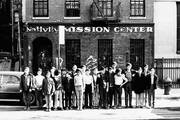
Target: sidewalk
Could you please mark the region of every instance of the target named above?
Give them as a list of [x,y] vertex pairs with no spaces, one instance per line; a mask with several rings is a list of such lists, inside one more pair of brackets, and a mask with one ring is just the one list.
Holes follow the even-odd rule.
[[169,95],[164,95],[164,89],[159,89],[159,87],[156,91],[156,96],[155,107],[158,108],[173,107],[180,107],[180,89],[171,89],[171,90]]
[[[158,108],[174,107],[180,107],[180,89],[172,89],[170,90],[170,94],[168,95],[164,95],[164,89],[157,88],[155,91],[155,107]],[[135,97],[135,93],[133,92],[132,96],[133,100],[132,101],[132,105],[135,105],[135,100],[136,102]],[[124,107],[124,98],[125,100],[124,95],[124,91],[123,89],[122,96],[122,104]]]
[[170,90],[170,94],[168,95],[164,95],[164,89],[157,88],[156,91],[156,99],[171,99],[169,100],[176,99],[180,99],[180,89],[178,88],[172,89]]

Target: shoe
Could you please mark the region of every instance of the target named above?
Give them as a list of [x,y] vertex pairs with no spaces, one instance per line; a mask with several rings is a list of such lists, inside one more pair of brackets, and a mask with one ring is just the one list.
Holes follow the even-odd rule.
[[125,106],[125,108],[128,108],[128,106]]
[[46,112],[51,112],[51,109],[46,109]]
[[133,106],[129,106],[129,108],[133,108]]

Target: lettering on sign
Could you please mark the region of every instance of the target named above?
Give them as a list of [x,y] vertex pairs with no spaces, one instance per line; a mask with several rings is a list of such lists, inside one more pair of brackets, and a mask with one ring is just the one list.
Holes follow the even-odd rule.
[[[154,29],[153,27],[145,27],[147,26],[143,27],[143,26],[138,27],[134,26],[130,27],[122,27],[124,26],[117,27],[119,26],[115,27],[79,27],[72,26],[68,27],[64,27],[66,33],[67,32],[76,32],[93,33],[107,33],[111,32],[120,33],[151,33],[155,30]],[[46,33],[48,32],[50,33],[55,32],[59,32],[58,27],[52,26],[29,26],[26,28],[26,32],[39,32],[43,33],[42,32]]]
[[44,33],[51,32],[49,33],[54,32],[58,32],[58,29],[56,27],[52,26],[46,26],[48,27],[44,26],[34,26],[36,27],[29,26],[31,27],[26,27],[26,32],[39,32]]

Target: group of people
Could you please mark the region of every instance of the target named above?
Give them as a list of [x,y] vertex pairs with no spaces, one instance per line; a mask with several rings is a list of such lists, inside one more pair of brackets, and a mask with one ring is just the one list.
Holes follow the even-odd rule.
[[[139,67],[138,71],[132,70],[132,63],[127,63],[125,71],[117,67],[117,63],[114,61],[110,67],[103,67],[100,69],[94,68],[93,70],[87,69],[85,65],[78,69],[76,65],[73,66],[71,72],[64,69],[59,70],[54,67],[50,70],[43,74],[41,68],[39,68],[35,76],[29,72],[29,67],[25,67],[24,73],[21,77],[20,87],[23,94],[24,101],[26,110],[30,110],[30,95],[32,91],[35,91],[36,99],[39,109],[43,109],[44,106],[48,112],[52,110],[50,109],[57,110],[69,110],[75,108],[78,110],[81,110],[85,108],[106,108],[104,109],[114,108],[114,109],[122,107],[122,93],[124,87],[125,101],[125,108],[133,108],[132,103],[132,92],[134,91],[136,95],[136,103],[135,107],[141,108],[144,107],[153,108],[155,101],[155,91],[157,84],[158,78],[153,67],[149,71],[148,65],[145,65],[144,68]],[[45,97],[45,107],[43,100]]]

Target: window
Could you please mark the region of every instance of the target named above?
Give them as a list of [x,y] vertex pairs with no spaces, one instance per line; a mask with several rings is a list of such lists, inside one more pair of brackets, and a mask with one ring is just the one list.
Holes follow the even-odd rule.
[[177,53],[180,54],[180,2],[177,2]]
[[33,13],[34,11],[33,16],[36,17],[48,17],[49,16],[48,13],[48,0],[34,0],[33,7]]
[[65,15],[67,17],[80,17],[80,0],[66,0],[65,5],[65,10],[66,8],[65,12],[66,10]]
[[[112,7],[113,9],[112,2],[113,4],[112,0],[98,0],[98,3],[102,13],[105,17],[111,17],[113,15],[112,12]],[[99,11],[98,16],[101,16],[101,14]]]
[[66,68],[69,70],[71,70],[73,65],[77,65],[79,68],[81,64],[81,46],[80,39],[66,39],[65,43],[66,47],[65,50],[66,48]]
[[145,0],[131,0],[130,3],[130,15],[132,16],[145,17]]
[[112,39],[99,39],[98,42],[98,68],[100,69],[102,67],[107,67],[111,66],[113,58],[113,49],[112,51],[113,47]]
[[130,63],[132,63],[133,69],[138,69],[139,66],[144,66],[145,58],[144,60],[145,56],[145,40],[143,39],[130,39]]

